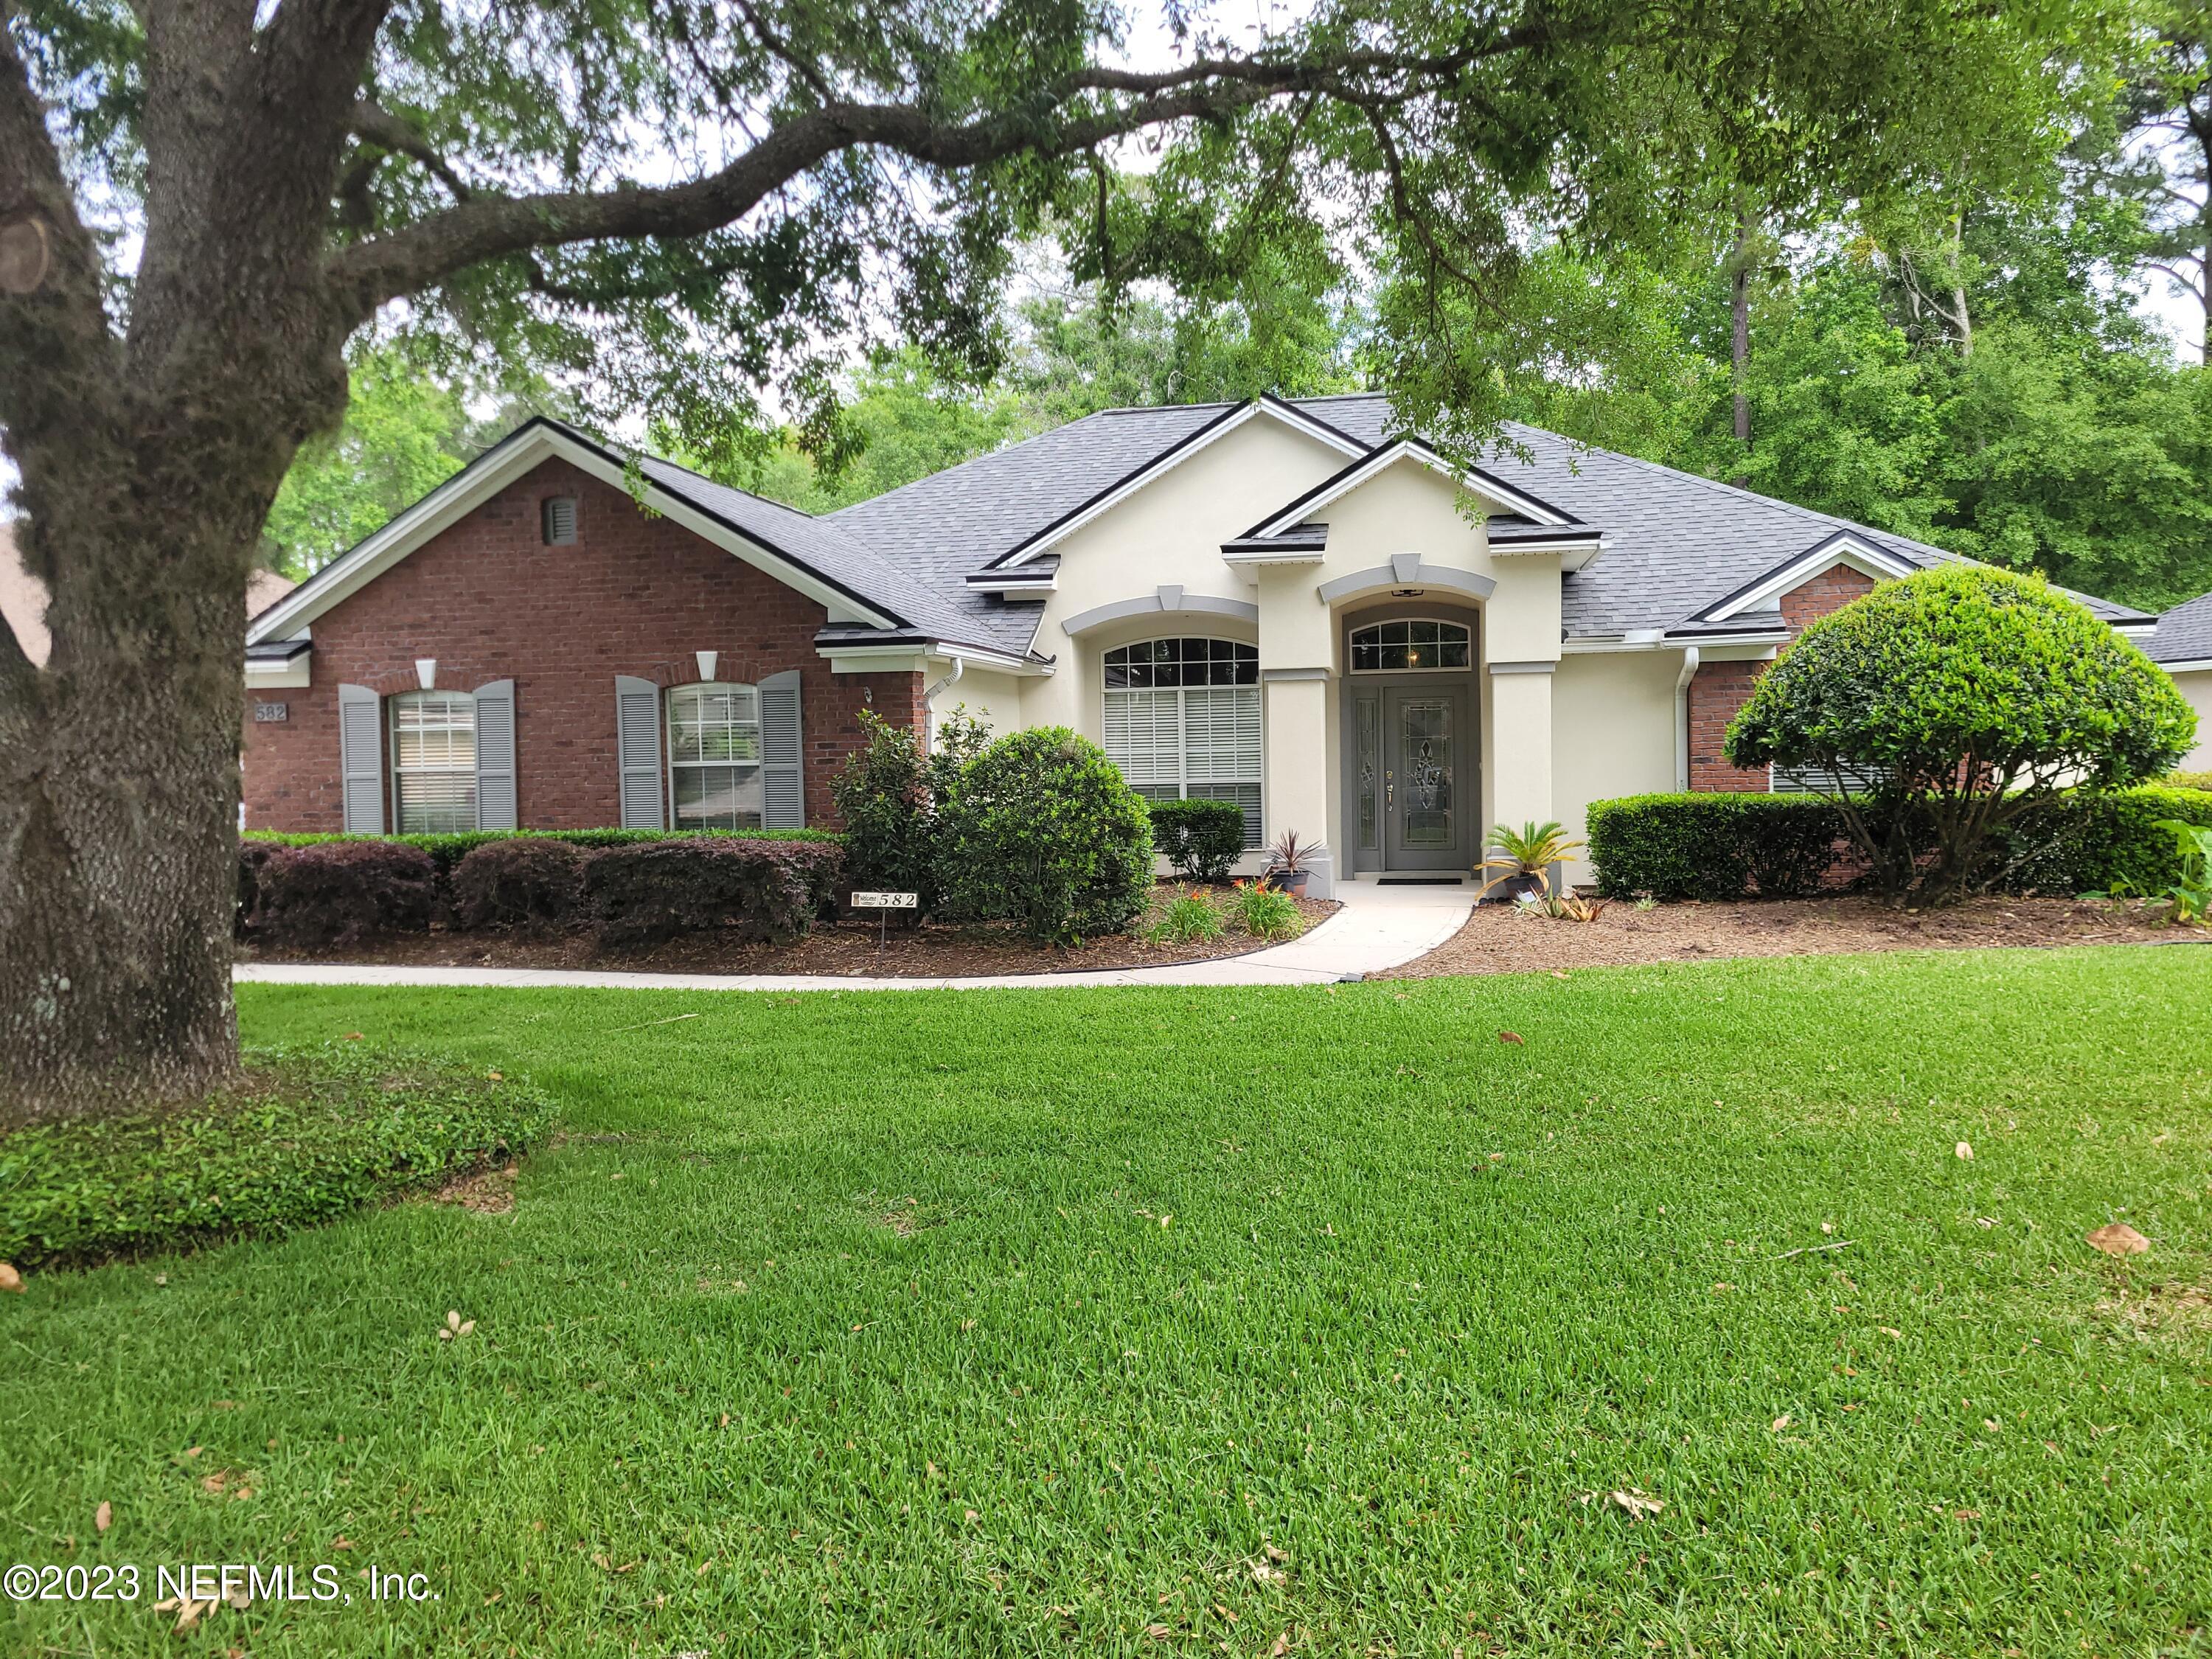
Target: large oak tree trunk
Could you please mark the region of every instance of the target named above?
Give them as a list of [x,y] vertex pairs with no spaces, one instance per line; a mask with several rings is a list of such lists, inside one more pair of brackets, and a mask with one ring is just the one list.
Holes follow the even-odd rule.
[[[27,674],[20,655],[0,688],[0,1123],[189,1098],[231,1075],[238,1060],[229,977],[243,687],[244,588],[271,489],[239,489],[239,477],[267,477],[283,440],[258,441],[259,465],[215,455],[190,429],[111,444],[91,422],[65,444],[27,446],[24,493],[33,516],[18,530],[28,566],[50,582],[52,650],[43,672]],[[180,411],[175,427],[201,424]]]

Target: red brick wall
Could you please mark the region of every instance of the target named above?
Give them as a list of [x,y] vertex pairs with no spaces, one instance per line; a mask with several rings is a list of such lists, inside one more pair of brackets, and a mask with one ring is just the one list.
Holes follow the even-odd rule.
[[[1727,730],[1767,665],[1752,662],[1702,663],[1689,687],[1690,788],[1698,792],[1765,792],[1770,786],[1765,769],[1746,770],[1729,766],[1722,752]],[[1808,624],[1873,590],[1874,580],[1840,562],[1781,596],[1778,607],[1793,641]]]
[[[501,678],[515,680],[519,815],[526,829],[586,828],[619,823],[614,678],[627,673],[671,685],[697,679],[695,651],[718,651],[717,679],[750,683],[793,667],[801,672],[805,812],[811,825],[834,822],[828,784],[860,739],[859,713],[869,706],[895,725],[918,726],[922,678],[915,673],[833,674],[811,641],[827,618],[823,607],[667,520],[647,517],[626,496],[561,461],[547,462],[313,622],[312,688],[249,691],[245,732],[245,817],[248,828],[325,832],[342,827],[336,690],[341,683],[364,684],[386,694],[416,689],[416,659],[435,658],[437,686],[465,690]],[[578,541],[556,548],[541,544],[539,502],[558,494],[579,498]],[[283,723],[256,723],[252,705],[281,702],[289,707]]]

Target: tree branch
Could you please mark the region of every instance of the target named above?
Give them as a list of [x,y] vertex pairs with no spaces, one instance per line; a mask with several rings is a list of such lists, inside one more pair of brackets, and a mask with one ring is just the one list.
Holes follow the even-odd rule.
[[[885,148],[928,167],[962,171],[1026,152],[1063,158],[1146,128],[1187,118],[1228,116],[1282,96],[1316,94],[1364,106],[1373,119],[1425,88],[1441,88],[1477,63],[1556,40],[1559,30],[1543,23],[1532,29],[1504,32],[1452,54],[1411,58],[1364,50],[1321,59],[1212,58],[1158,73],[1090,65],[1041,90],[1044,113],[948,122],[910,106],[828,100],[774,127],[752,149],[718,172],[678,186],[478,198],[331,255],[326,265],[333,289],[364,319],[386,301],[424,290],[467,266],[532,249],[603,240],[698,235],[728,226],[832,154],[854,148]],[[1085,94],[1103,93],[1127,100],[1085,108],[1071,107]],[[1355,88],[1346,77],[1371,79],[1379,84]]]
[[[364,98],[355,102],[351,120],[351,131],[357,137],[392,154],[400,155],[420,162],[442,183],[459,203],[472,200],[475,191],[411,125],[373,100]],[[347,182],[354,182],[358,169],[349,169]],[[365,176],[359,182],[365,187]]]

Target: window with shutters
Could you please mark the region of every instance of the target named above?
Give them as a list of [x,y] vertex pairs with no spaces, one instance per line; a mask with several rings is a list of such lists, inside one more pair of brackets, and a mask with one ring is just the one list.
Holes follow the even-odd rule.
[[672,823],[679,830],[763,828],[764,796],[759,696],[755,686],[711,683],[682,686],[668,692],[667,708]]
[[1104,731],[1106,751],[1137,792],[1155,799],[1214,799],[1235,801],[1243,811],[1247,848],[1260,847],[1261,829],[1261,753],[1259,677],[1256,647],[1221,639],[1170,637],[1110,649],[1104,657]]
[[543,542],[548,545],[568,545],[577,542],[578,501],[574,496],[547,497],[542,503]]
[[390,698],[394,805],[398,834],[451,833],[477,829],[476,700],[467,693],[416,692]]

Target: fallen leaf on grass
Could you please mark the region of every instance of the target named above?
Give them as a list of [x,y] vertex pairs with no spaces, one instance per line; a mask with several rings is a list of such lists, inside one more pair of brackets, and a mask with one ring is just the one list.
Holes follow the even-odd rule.
[[1962,1139],[1956,1143],[1954,1154],[1960,1160],[1970,1161],[1974,1158],[1973,1149],[1969,1143]]
[[1961,1508],[1954,1510],[1954,1519],[1962,1522],[1981,1519],[1981,1511],[1969,1508]]
[[1145,1634],[1155,1640],[1166,1641],[1172,1633],[1170,1626],[1162,1624],[1155,1623],[1148,1625],[1145,1627]]
[[1586,1505],[1603,1500],[1615,1505],[1634,1520],[1639,1520],[1661,1513],[1665,1508],[1664,1501],[1635,1488],[1583,1494],[1577,1501]]
[[1498,1033],[1498,1039],[1500,1042],[1517,1046],[1525,1046],[1523,1038],[1517,1033],[1503,1030]]
[[94,1514],[95,1532],[103,1534],[111,1528],[112,1518],[112,1506],[109,1502],[104,1500],[97,1505]]
[[1268,1560],[1279,1564],[1287,1559],[1286,1553],[1273,1544],[1263,1544],[1263,1553]]
[[1895,1340],[1903,1340],[1903,1334],[1900,1329],[1886,1326],[1880,1326],[1876,1328],[1879,1333]]
[[10,1263],[0,1261],[0,1291],[23,1293],[26,1288],[21,1273]]
[[346,1033],[343,1040],[349,1042],[357,1042],[364,1040],[364,1034],[358,1031]]
[[1790,1427],[1793,1420],[1790,1413],[1784,1413],[1775,1418],[1772,1422],[1771,1426],[1773,1431],[1779,1432]]
[[475,1328],[476,1322],[473,1319],[463,1321],[458,1310],[449,1310],[447,1315],[445,1325],[437,1330],[438,1340],[448,1341],[469,1335]]
[[2112,1223],[2087,1234],[2087,1242],[2094,1248],[2106,1254],[2117,1257],[2148,1252],[2151,1241],[2127,1224]]

